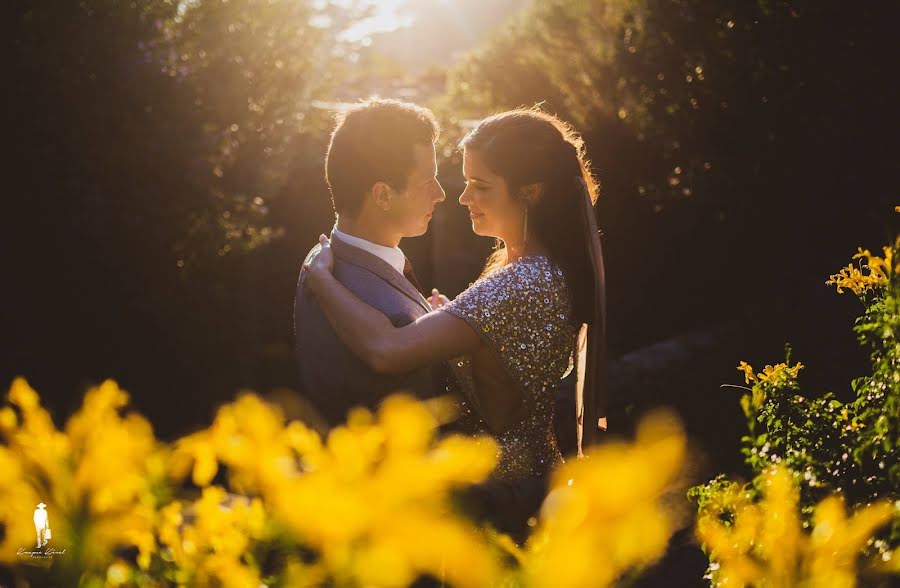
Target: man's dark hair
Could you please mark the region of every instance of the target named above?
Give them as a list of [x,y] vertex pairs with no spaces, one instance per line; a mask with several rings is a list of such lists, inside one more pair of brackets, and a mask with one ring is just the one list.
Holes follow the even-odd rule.
[[370,99],[350,107],[336,117],[336,125],[332,133],[326,158],[326,177],[336,212],[354,215],[361,209],[365,193],[378,181],[382,181],[399,191],[405,190],[407,178],[414,165],[414,146],[435,143],[439,133],[439,124],[429,109],[407,102],[391,99]]

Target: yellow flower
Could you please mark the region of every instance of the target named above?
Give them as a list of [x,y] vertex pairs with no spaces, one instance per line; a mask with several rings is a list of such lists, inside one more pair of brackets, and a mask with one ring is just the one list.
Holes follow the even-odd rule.
[[741,361],[737,369],[743,373],[745,378],[745,383],[749,384],[757,381],[755,373],[751,365],[744,361]]
[[544,503],[537,528],[528,541],[524,552],[520,554],[528,585],[561,587],[609,586],[620,574],[652,562],[663,554],[674,528],[673,515],[662,506],[661,499],[672,487],[680,473],[686,445],[685,435],[674,416],[664,411],[647,416],[639,426],[635,443],[613,442],[589,450],[584,459],[567,462],[554,473],[551,491]]
[[15,378],[8,393],[8,401],[20,408],[24,413],[31,413],[40,410],[39,398],[37,393],[29,386],[24,378],[19,377]]
[[805,367],[802,363],[798,363],[792,367],[788,367],[785,363],[779,363],[774,366],[766,365],[761,373],[757,374],[759,381],[776,385],[786,382],[791,379],[797,379],[799,370]]
[[743,373],[747,384],[753,384],[751,392],[741,396],[740,405],[746,417],[750,418],[759,411],[765,401],[767,385],[777,386],[787,383],[797,378],[799,371],[805,367],[802,363],[798,363],[793,366],[789,366],[783,362],[772,366],[767,364],[761,373],[754,373],[753,367],[745,361],[741,361],[737,369]]
[[[857,562],[860,552],[878,528],[890,521],[895,509],[890,503],[882,502],[865,507],[848,519],[845,514],[842,500],[836,496],[826,498],[814,508],[812,533],[803,533],[798,509],[799,493],[790,470],[776,466],[762,473],[756,480],[763,496],[758,503],[751,500],[748,494],[732,484],[724,492],[726,498],[717,504],[710,504],[699,513],[696,531],[715,566],[712,573],[714,585],[743,586],[749,584],[769,586],[854,586],[857,575]],[[730,526],[722,522],[720,515],[727,510],[734,513],[734,521]]]
[[315,467],[321,448],[321,442],[317,434],[297,421],[285,427],[283,414],[279,408],[264,401],[254,394],[242,393],[234,403],[226,404],[219,409],[211,427],[180,439],[176,443],[170,465],[170,475],[178,481],[190,472],[195,485],[202,487],[209,485],[218,471],[220,463],[228,466],[230,487],[244,493],[263,492],[300,473],[302,463],[309,467]]
[[766,365],[761,373],[755,374],[752,366],[745,361],[741,361],[737,369],[743,373],[747,384],[756,383],[764,383],[779,384],[798,377],[799,370],[805,367],[802,363],[798,363],[793,366],[789,366],[784,363],[779,363],[775,365]]
[[[9,402],[17,406],[21,412],[21,422],[14,423],[8,413],[4,420],[8,426],[2,429],[2,434],[8,445],[21,459],[26,471],[57,483],[60,489],[64,489],[69,474],[67,465],[70,452],[69,441],[66,436],[57,430],[49,413],[41,406],[37,393],[29,386],[24,378],[19,377],[14,380],[7,395]],[[68,500],[64,496],[45,496],[45,503],[47,498],[64,503]],[[43,489],[45,495],[48,489]]]
[[302,429],[294,430],[289,437],[296,447],[305,447],[315,466],[270,488],[264,495],[274,518],[291,530],[300,542],[321,552],[321,567],[310,573],[314,576],[325,570],[340,583],[391,586],[407,584],[423,572],[461,586],[488,586],[500,575],[500,566],[487,538],[471,524],[453,514],[449,491],[458,485],[482,481],[496,465],[497,447],[493,440],[450,436],[435,443],[434,436],[439,420],[426,405],[406,396],[393,396],[384,401],[376,416],[364,409],[352,410],[346,425],[332,429],[324,446]]
[[34,508],[43,499],[26,479],[26,469],[18,453],[0,444],[0,502],[3,506],[0,510],[0,526],[5,530],[0,539],[0,563],[11,564],[17,561],[17,549],[34,544],[36,538],[34,525],[32,521]]
[[806,561],[805,575],[830,581],[830,585],[854,586],[856,577],[856,561],[859,553],[878,528],[890,521],[895,509],[889,502],[881,502],[865,506],[848,518],[845,512],[843,499],[836,495],[827,498],[817,505],[813,520],[814,524],[809,543],[809,555]]
[[438,423],[436,418],[420,403],[416,401],[411,397],[397,395],[386,399],[379,409],[379,423],[386,436],[386,450],[397,452],[420,452],[426,449],[432,438]]
[[[879,257],[873,254],[867,249],[858,248],[858,252],[853,256],[853,260],[865,258],[866,262],[859,267],[852,263],[841,269],[839,273],[831,275],[825,285],[835,285],[839,294],[845,288],[849,289],[858,296],[862,296],[869,291],[885,287],[896,270],[893,264],[893,248],[886,245],[883,249],[884,257]],[[863,273],[861,269],[868,269],[869,273]]]
[[10,388],[8,399],[22,411],[21,422],[8,416],[9,407],[5,407],[0,432],[17,464],[1,470],[16,471],[20,481],[14,489],[0,490],[0,495],[17,494],[13,508],[30,514],[15,515],[27,523],[37,502],[47,502],[54,536],[53,543],[57,549],[77,548],[81,556],[80,566],[92,573],[105,574],[112,562],[114,548],[121,546],[137,546],[139,566],[146,568],[155,549],[153,522],[155,513],[154,484],[160,479],[158,446],[149,423],[140,415],[130,414],[123,416],[118,413],[128,402],[128,395],[112,381],[106,381],[86,393],[82,406],[67,422],[63,432],[57,430],[49,414],[41,406],[39,396],[23,379],[17,378]]
[[164,547],[163,558],[173,561],[187,584],[206,585],[214,584],[226,586],[256,586],[260,584],[259,571],[243,558],[252,543],[266,537],[268,533],[266,515],[260,499],[251,499],[229,494],[221,487],[211,486],[203,489],[201,497],[193,503],[176,501],[167,505],[161,510],[157,532]]
[[190,470],[193,482],[196,486],[205,487],[210,483],[218,470],[218,463],[216,457],[216,449],[212,437],[208,431],[201,431],[182,438],[176,442],[170,462],[169,473],[176,480],[183,478]]
[[132,569],[127,563],[121,560],[117,560],[108,567],[106,577],[108,585],[113,586],[121,586],[130,580],[132,576]]

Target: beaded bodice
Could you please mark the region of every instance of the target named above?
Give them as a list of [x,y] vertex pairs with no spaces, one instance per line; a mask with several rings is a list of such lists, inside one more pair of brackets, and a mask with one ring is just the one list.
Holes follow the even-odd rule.
[[479,417],[480,400],[493,391],[476,389],[471,358],[458,358],[451,363],[463,390],[463,416],[477,432],[489,432],[499,441],[501,453],[495,476],[506,479],[545,475],[563,460],[552,428],[556,387],[570,366],[576,333],[569,320],[572,310],[569,292],[561,270],[546,256],[527,256],[500,268],[481,278],[442,309],[466,321],[477,332],[513,385],[518,387],[524,402],[523,417],[501,432],[491,432]]

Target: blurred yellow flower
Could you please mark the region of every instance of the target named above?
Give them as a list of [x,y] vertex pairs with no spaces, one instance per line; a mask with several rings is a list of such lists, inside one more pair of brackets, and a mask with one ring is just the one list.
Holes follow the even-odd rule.
[[285,428],[283,414],[277,406],[265,402],[254,394],[242,393],[234,403],[226,404],[219,409],[211,427],[180,439],[176,443],[170,463],[170,475],[177,480],[183,478],[189,471],[195,485],[203,487],[211,483],[221,464],[228,466],[230,488],[243,493],[265,492],[283,481],[300,474],[303,462],[310,467],[314,464],[321,445],[318,435],[299,422],[292,422]]
[[[564,587],[608,586],[662,556],[677,522],[667,499],[681,482],[686,436],[674,415],[659,411],[640,421],[635,442],[609,442],[558,468],[531,537],[523,547],[492,531],[480,529],[453,510],[452,490],[485,480],[496,465],[498,446],[492,438],[434,437],[442,417],[432,405],[401,395],[389,397],[375,414],[362,408],[352,411],[345,425],[333,429],[325,440],[300,422],[285,423],[280,409],[247,392],[219,409],[211,426],[167,446],[156,442],[150,424],[137,414],[121,414],[129,396],[110,380],[88,391],[80,408],[59,432],[34,391],[22,380],[16,381],[7,397],[19,411],[0,407],[0,498],[6,506],[0,513],[5,532],[0,545],[0,563],[16,564],[16,550],[35,541],[31,515],[36,502],[48,501],[56,544],[77,546],[79,581],[117,586],[158,585],[150,570],[172,585],[258,586],[271,581],[290,586],[343,585],[406,586],[425,573],[454,586],[522,585]],[[816,508],[811,535],[803,532],[797,510],[797,491],[789,474],[775,468],[759,481],[763,497],[759,502],[736,484],[727,485],[707,503],[698,520],[697,532],[713,556],[716,581],[730,584],[852,586],[856,556],[875,530],[892,516],[895,506],[879,503],[847,517],[839,498],[825,500]],[[802,364],[767,366],[758,374],[744,361],[739,368],[754,388],[746,403],[758,410],[766,387],[796,378]],[[166,481],[189,477],[201,488],[199,498],[170,500]],[[264,577],[257,555],[279,545],[281,568]],[[121,546],[137,547],[137,566],[115,554]],[[221,465],[228,473],[223,485],[211,485]],[[502,552],[513,555],[519,566],[507,567]],[[315,556],[301,559],[300,546]],[[722,513],[732,513],[732,523],[723,522]]]
[[[117,546],[134,546],[138,548],[138,564],[146,568],[155,549],[153,522],[156,505],[153,490],[162,474],[158,445],[148,422],[137,414],[120,415],[120,410],[128,403],[128,395],[110,380],[87,391],[81,407],[67,422],[63,432],[57,430],[50,415],[41,405],[37,393],[21,378],[16,378],[6,398],[22,412],[19,420],[9,407],[4,407],[0,422],[0,436],[7,444],[0,456],[8,462],[0,470],[0,496],[7,498],[9,522],[3,521],[15,531],[3,543],[3,557],[9,558],[10,549],[29,545],[35,540],[30,514],[40,500],[48,504],[54,546],[61,550],[71,548],[81,554],[83,568],[105,574]],[[23,522],[31,532],[18,531]],[[7,475],[14,475],[16,481],[8,480]],[[23,543],[22,539],[27,533],[29,540]]]
[[625,572],[653,562],[665,552],[668,540],[674,530],[672,514],[661,504],[661,498],[672,489],[680,474],[687,440],[676,418],[669,412],[657,412],[646,417],[640,422],[635,443],[613,442],[588,450],[584,459],[569,461],[554,472],[551,491],[542,508],[540,522],[520,555],[527,584],[531,586],[566,587],[607,586]]
[[[27,475],[20,458],[15,451],[0,445],[0,503],[3,507],[0,511],[0,526],[5,530],[0,539],[0,564],[11,564],[16,562],[18,548],[35,545],[36,533],[32,518],[35,507],[43,499],[26,479]],[[51,524],[56,523],[51,518]]]
[[132,567],[126,562],[121,560],[117,560],[107,568],[106,581],[109,586],[120,586],[125,584],[132,579]]
[[176,501],[165,506],[160,512],[158,532],[163,551],[163,558],[177,566],[180,585],[260,586],[259,570],[245,558],[251,543],[265,538],[268,532],[265,512],[260,498],[251,499],[229,494],[221,487],[211,486],[203,489],[201,496],[196,502]]
[[439,420],[425,405],[408,396],[396,395],[384,400],[376,416],[364,409],[352,410],[346,425],[333,429],[322,447],[302,432],[303,444],[315,454],[314,465],[302,475],[288,479],[265,495],[274,517],[291,529],[300,542],[321,551],[323,568],[341,581],[364,585],[402,586],[411,582],[418,574],[427,573],[460,586],[486,586],[500,576],[501,567],[485,535],[453,511],[449,494],[454,487],[483,480],[495,467],[498,449],[494,440],[449,436],[436,442],[434,437]]
[[[24,378],[15,378],[7,395],[9,403],[19,408],[22,417],[17,423],[8,413],[4,420],[10,426],[2,428],[2,434],[8,445],[22,462],[23,470],[29,477],[53,481],[61,488],[68,483],[70,472],[67,466],[70,450],[68,438],[57,430],[50,415],[40,404],[38,395],[28,384]],[[41,491],[45,501],[49,503],[48,498],[56,503],[66,501],[66,496],[47,496],[54,489],[36,488]]]
[[[858,557],[877,529],[890,521],[897,507],[887,502],[872,504],[847,517],[841,498],[837,496],[827,497],[814,508],[812,533],[804,534],[798,507],[799,492],[790,470],[775,465],[756,478],[762,495],[761,501],[754,501],[749,492],[733,484],[724,489],[722,500],[711,501],[700,510],[695,531],[710,556],[712,585],[741,587],[746,585],[779,587],[808,586],[851,587],[856,585]],[[726,523],[724,513],[731,513],[734,522]]]
[[[446,419],[447,403],[422,403],[402,394],[386,399],[376,415],[361,407],[350,411],[346,425],[333,429],[325,441],[300,422],[285,423],[281,411],[252,394],[241,394],[235,402],[220,407],[211,427],[176,441],[168,473],[177,481],[187,475],[206,492],[221,465],[227,466],[229,489],[260,496],[264,519],[285,528],[296,541],[321,553],[315,566],[292,562],[289,574],[301,578],[335,577],[339,582],[366,585],[406,585],[422,572],[450,579],[455,586],[485,586],[501,573],[499,564],[484,534],[452,511],[449,491],[458,486],[483,480],[495,466],[498,448],[492,440],[452,436],[436,441],[434,437],[438,424]],[[177,564],[197,550],[197,531],[178,518],[183,507],[173,504],[164,509],[166,524],[161,532],[167,545],[186,535],[189,542],[171,554]],[[215,549],[217,566],[233,564]],[[198,509],[198,521],[211,514]]]

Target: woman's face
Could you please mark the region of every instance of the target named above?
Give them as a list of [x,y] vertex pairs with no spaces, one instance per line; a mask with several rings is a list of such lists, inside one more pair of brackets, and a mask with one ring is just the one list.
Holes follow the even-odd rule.
[[505,179],[491,172],[477,151],[465,148],[463,160],[463,173],[467,186],[459,198],[460,203],[468,208],[474,234],[482,236],[498,237],[508,243],[522,238],[524,211],[521,203],[511,197]]

